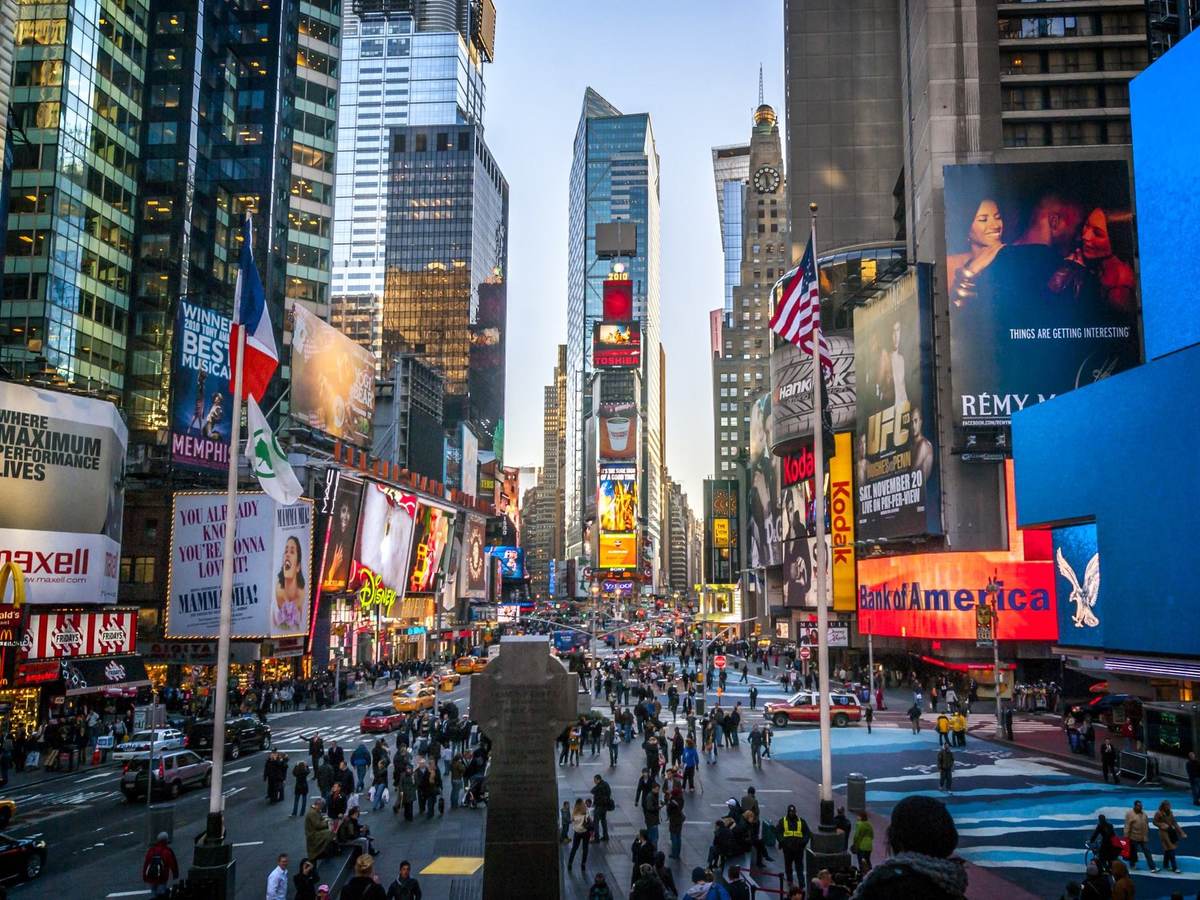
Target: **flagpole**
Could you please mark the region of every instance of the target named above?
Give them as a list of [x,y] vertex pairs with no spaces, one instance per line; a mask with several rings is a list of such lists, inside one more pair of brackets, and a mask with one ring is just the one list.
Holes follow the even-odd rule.
[[215,691],[212,766],[206,838],[207,843],[222,843],[224,836],[223,813],[223,766],[225,749],[230,647],[232,626],[232,597],[234,552],[235,548],[238,459],[240,455],[243,368],[245,353],[245,327],[238,327],[237,360],[235,368],[233,412],[230,445],[220,606],[220,613]]
[[[820,356],[819,312],[815,318],[816,330],[812,336],[811,349],[813,363],[812,394],[813,399],[814,465],[813,483],[816,526],[816,587],[817,609],[820,752],[821,773],[820,792],[820,825],[832,827],[834,813],[832,786],[831,737],[831,721],[829,681],[828,612],[826,602],[826,577],[827,555],[825,543],[825,477],[824,473],[822,389],[823,371]],[[814,276],[819,287],[819,267],[816,240],[817,203],[809,203]]]

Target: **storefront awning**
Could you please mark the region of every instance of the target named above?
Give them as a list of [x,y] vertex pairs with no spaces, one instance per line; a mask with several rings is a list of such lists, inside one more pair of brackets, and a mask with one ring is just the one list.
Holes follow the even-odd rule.
[[85,659],[65,659],[61,661],[61,676],[66,688],[66,696],[72,696],[97,692],[111,688],[135,688],[150,685],[142,657],[134,654]]

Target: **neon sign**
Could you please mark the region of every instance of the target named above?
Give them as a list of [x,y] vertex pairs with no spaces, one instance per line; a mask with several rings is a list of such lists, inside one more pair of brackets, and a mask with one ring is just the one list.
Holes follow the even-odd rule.
[[383,615],[390,615],[393,606],[397,599],[397,595],[395,590],[384,585],[380,576],[368,568],[360,567],[359,571],[362,579],[362,583],[358,592],[358,596],[360,611],[369,612],[377,607],[381,608]]

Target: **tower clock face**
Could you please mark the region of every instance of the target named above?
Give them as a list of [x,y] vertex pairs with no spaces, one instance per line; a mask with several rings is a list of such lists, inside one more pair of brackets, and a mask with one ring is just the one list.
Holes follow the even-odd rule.
[[779,187],[781,180],[780,173],[773,167],[769,166],[765,166],[758,169],[755,173],[753,179],[753,183],[756,191],[760,194],[774,193]]

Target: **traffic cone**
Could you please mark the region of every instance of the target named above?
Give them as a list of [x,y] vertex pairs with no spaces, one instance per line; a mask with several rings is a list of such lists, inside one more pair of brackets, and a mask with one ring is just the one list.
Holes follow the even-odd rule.
[[94,747],[91,759],[91,765],[94,766],[100,765],[102,758],[101,750],[98,746]]

